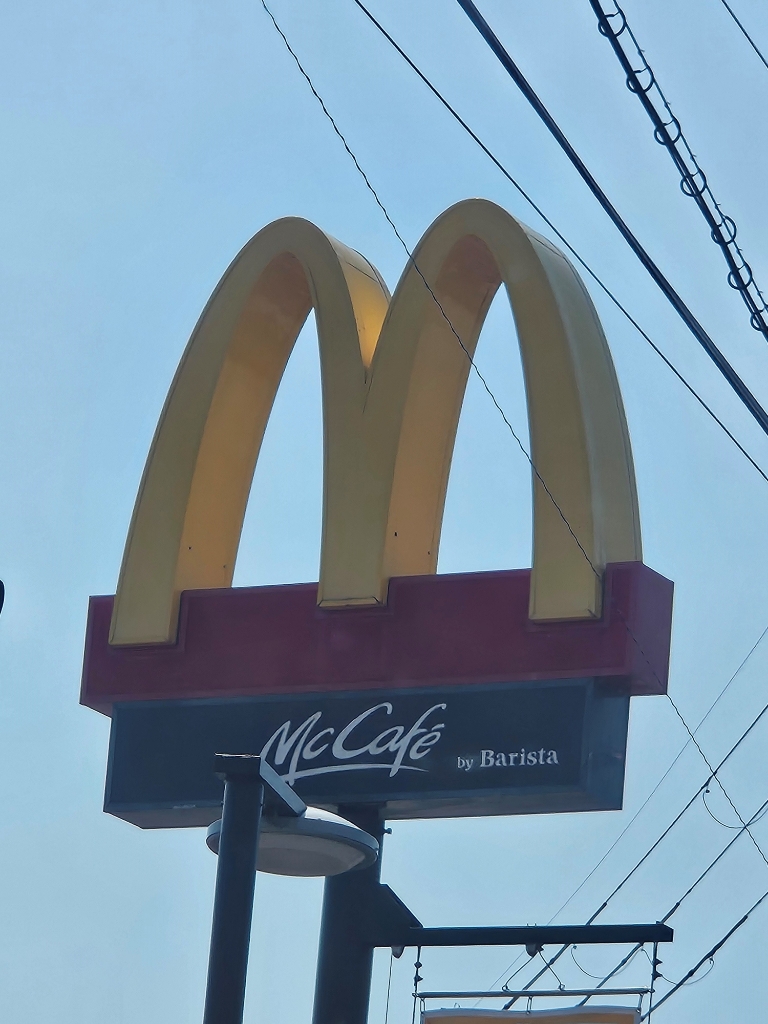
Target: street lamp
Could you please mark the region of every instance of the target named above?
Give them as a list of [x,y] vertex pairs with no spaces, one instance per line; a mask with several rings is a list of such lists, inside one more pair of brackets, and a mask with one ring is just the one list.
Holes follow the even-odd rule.
[[261,757],[253,755],[216,754],[214,771],[225,782],[222,818],[209,829],[207,843],[218,855],[218,860],[204,1018],[204,1024],[242,1024],[256,869],[260,868],[275,873],[306,876],[331,875],[375,864],[378,854],[378,840],[340,817],[306,805]]
[[[358,868],[369,867],[377,860],[379,845],[376,839],[362,829],[343,818],[326,810],[310,806],[299,816],[262,817],[256,865],[258,871],[274,874],[303,877],[327,877]],[[209,848],[218,855],[222,822],[218,820],[209,826],[206,839]]]

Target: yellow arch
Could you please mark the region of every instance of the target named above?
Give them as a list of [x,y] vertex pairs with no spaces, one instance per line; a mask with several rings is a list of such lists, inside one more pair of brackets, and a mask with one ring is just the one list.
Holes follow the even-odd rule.
[[[176,636],[179,594],[184,590],[230,586],[251,481],[268,417],[293,344],[312,306],[315,310],[320,348],[324,415],[324,500],[319,602],[325,606],[384,603],[390,576],[434,573],[449,467],[470,363],[412,263],[407,267],[391,301],[379,274],[365,259],[303,220],[288,217],[261,230],[236,257],[205,308],[176,373],[149,453],[128,536],[113,612],[112,644],[171,642]],[[595,567],[642,558],[632,455],[622,402],[610,354],[595,311],[578,274],[560,251],[490,202],[469,199],[449,209],[425,232],[414,258],[470,354],[474,352],[486,312],[501,282],[506,286],[516,322],[523,361],[533,461]],[[599,617],[601,585],[539,481],[534,479],[534,549],[530,612],[534,620]]]

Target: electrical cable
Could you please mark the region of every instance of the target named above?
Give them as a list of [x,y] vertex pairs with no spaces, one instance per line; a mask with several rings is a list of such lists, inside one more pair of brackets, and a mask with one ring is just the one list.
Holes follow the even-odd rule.
[[[745,827],[752,843],[768,868],[768,857],[751,832],[747,824],[718,776],[713,772],[712,776],[738,818],[740,823]],[[668,700],[708,768],[713,771],[709,760],[694,735],[676,704],[669,694],[664,693]]]
[[467,358],[471,368],[494,405],[528,463],[534,476],[541,485],[575,543],[598,579],[602,578],[546,482],[541,475],[533,460],[467,347],[445,311],[443,306],[415,260],[412,252],[337,124],[268,6],[265,0],[261,0],[262,5],[324,113],[364,181],[368,189],[387,220],[416,272],[433,300],[439,312]]
[[471,0],[456,0],[459,5],[558,143],[602,207],[657,285],[764,432],[768,435],[768,414],[733,368],[623,219],[572,146],[549,112]]
[[[648,804],[691,743],[688,738],[643,803],[608,849],[549,921],[550,925],[572,901],[607,858],[627,832]],[[695,732],[699,731],[751,658],[756,650],[768,633],[768,626],[766,626],[719,693],[697,725]]]
[[729,940],[735,932],[741,928],[751,916],[768,897],[768,891],[766,891],[743,916],[710,951],[701,958],[694,967],[661,998],[656,1003],[651,1005],[648,1012],[641,1018],[641,1022],[649,1018],[650,1014],[665,1002],[689,981],[698,971],[702,965],[708,961],[713,961],[716,954]]
[[[368,176],[359,163],[322,97],[317,91],[293,48],[264,0],[260,2],[271,20],[302,75],[342,143],[345,149],[391,227],[438,309],[466,356],[473,371],[504,421],[535,476],[539,481],[574,542],[582,553],[593,571],[597,580],[601,580],[601,574],[594,564],[583,544],[575,533],[541,473],[520,439],[496,396],[477,366],[475,361],[425,277],[406,241],[405,242]],[[620,609],[616,607],[616,611],[651,672],[659,683],[660,691],[665,688]],[[700,747],[674,700],[667,691],[667,697],[701,757],[712,773],[712,766]],[[713,775],[739,820],[743,820],[720,779]],[[752,835],[751,840],[768,866],[768,858]]]
[[[699,983],[708,977],[715,965],[714,958],[710,958],[710,969],[700,978],[695,981],[689,981],[685,983],[685,987],[691,987],[691,986]],[[670,980],[662,972],[658,971],[658,967],[656,967],[656,975],[661,978],[669,984],[675,984]],[[651,964],[653,966],[653,962],[644,947],[642,951]]]
[[[413,254],[341,131],[268,6],[265,0],[261,0],[262,5],[282,39],[286,47],[334,130],[401,244],[411,263],[468,360],[472,369],[496,408],[530,466],[532,472],[542,487],[598,581],[602,581],[602,575],[596,567],[534,462],[465,344],[444,309],[440,301],[415,260]],[[626,629],[668,700],[724,795],[743,824],[743,819],[716,773],[676,704],[669,694],[620,609],[616,605],[615,609]],[[750,832],[751,840],[768,867],[768,858]]]
[[[710,775],[650,847],[615,887],[604,901],[588,919],[586,924],[592,924],[614,898],[648,859],[684,816],[710,783],[713,776]],[[714,770],[714,777],[718,773],[768,712],[768,704],[766,704],[730,749]],[[554,964],[566,951],[571,944],[565,944],[550,958],[549,963]],[[529,988],[546,972],[541,970],[522,988]],[[744,822],[742,830],[751,836],[748,825]],[[516,997],[504,1006],[510,1007],[517,997]]]
[[388,978],[384,1024],[388,1024],[388,1022],[392,978],[392,974],[394,959],[394,953],[391,949],[390,956]]
[[[705,808],[710,817],[718,824],[727,829],[731,830],[740,828],[740,825],[730,825],[722,821],[713,813],[706,800],[706,795],[710,792],[707,788],[702,796],[702,801]],[[764,817],[768,812],[768,808],[765,809],[759,817],[752,820],[750,824],[756,823]]]
[[[402,244],[405,248],[414,267],[417,271],[423,282],[432,295],[440,311],[465,352],[489,395],[493,401],[529,462],[533,471],[550,497],[578,546],[591,565],[591,560],[562,512],[546,484],[540,476],[530,457],[519,439],[485,380],[474,365],[471,355],[466,348],[458,334],[445,313],[442,306],[416,264],[410,251],[363,170],[316,90],[309,77],[303,68],[283,33],[266,4],[265,0],[261,0],[263,6],[283,40],[285,44],[311,88],[313,93],[322,107],[324,112],[333,126],[336,133],[340,138],[373,195]],[[768,896],[767,891],[741,919],[711,951],[694,966],[691,971],[655,1004],[651,1004],[648,1012],[644,1015],[643,1020],[649,1018],[652,1011],[664,1002],[694,975],[705,961],[713,959],[715,954],[742,925],[757,908]],[[673,707],[708,767],[711,773],[706,785],[713,779],[717,778],[717,774],[725,762],[740,744],[768,708],[768,704],[753,723],[715,769],[713,769],[682,715],[676,705],[672,702]],[[689,804],[647,853],[625,879],[614,890],[608,899],[610,900],[640,865],[644,861],[682,815],[688,809]],[[721,789],[742,822],[744,831],[748,833],[757,849],[768,865],[768,860],[749,830],[749,826],[742,818],[719,779],[717,779]],[[421,979],[417,972],[422,963],[417,958],[416,967],[416,974],[414,978],[415,987],[414,994],[414,1013],[418,987],[418,983]],[[552,966],[557,957],[545,962],[544,971],[552,971]],[[607,900],[587,923],[591,923],[607,904]],[[416,957],[420,957],[421,950],[419,949]],[[466,0],[458,0],[463,5]],[[533,981],[524,987],[529,988]],[[562,952],[568,947],[563,947]],[[514,999],[507,1006],[511,1005]]]
[[[475,365],[471,355],[453,326],[439,301],[413,258],[412,254],[382,202],[353,153],[336,123],[333,119],[325,104],[314,86],[295,53],[292,49],[285,35],[280,28],[271,12],[267,6],[265,0],[261,0],[262,5],[272,21],[276,29],[279,33],[290,53],[310,87],[332,125],[334,130],[341,140],[360,173],[363,177],[368,187],[407,253],[411,262],[428,290],[432,296],[438,308],[445,319],[481,381],[486,391],[504,420],[509,429],[528,461],[533,472],[539,480],[564,522],[574,540],[594,571],[597,572],[586,551],[571,527],[548,487],[546,483],[541,477],[536,467],[506,416],[502,408],[499,404],[485,379]],[[674,702],[669,698],[677,714],[708,767],[710,768],[710,777],[708,782],[713,779],[717,779],[719,785],[724,794],[744,825],[744,829],[750,836],[754,845],[765,861],[768,865],[768,859],[751,833],[748,825],[744,822],[729,795],[717,777],[717,773],[722,766],[724,760],[718,765],[717,769],[713,769],[710,764],[704,753]],[[545,961],[545,966],[541,972],[530,982],[523,988],[528,989],[538,977],[547,970],[551,970],[554,963],[567,947],[566,945],[561,952],[549,961]],[[610,899],[616,894],[628,878],[614,890],[609,899]],[[589,923],[599,914],[607,903],[602,906],[590,920]],[[650,854],[658,843],[658,842],[651,849],[642,860],[645,860]],[[516,996],[504,1007],[506,1008],[516,1001]],[[419,979],[417,966],[417,973],[415,979],[416,986]],[[633,638],[637,642],[625,621],[629,633]],[[414,994],[414,1013],[415,1007],[416,991]],[[637,867],[631,872],[629,877],[633,874]],[[652,1006],[648,1013],[650,1013],[654,1007]],[[768,704],[765,709],[768,710]],[[668,834],[669,830],[664,834]],[[638,644],[639,649],[642,651]]]
[[352,0],[398,53],[456,121],[473,140],[542,220],[558,238],[603,292],[710,416],[763,478],[768,482],[768,476],[723,422],[680,372],[612,291],[604,282],[503,164],[390,34],[360,0]]
[[[400,242],[411,263],[468,360],[471,367],[496,408],[530,466],[532,472],[541,485],[581,553],[599,582],[602,577],[542,476],[489,385],[444,309],[440,301],[415,260],[413,254],[341,131],[268,6],[265,0],[261,0],[262,5],[280,36],[289,53],[303,76],[372,195]],[[726,791],[679,709],[668,693],[664,693],[710,771],[710,778],[715,779],[740,820],[744,823],[735,805]],[[623,615],[620,609],[616,607],[617,614],[623,622],[626,629],[660,686],[660,692],[664,692],[664,685]],[[753,842],[768,866],[768,858],[752,836]]]
[[[656,347],[652,341],[559,231],[507,170],[395,40],[359,0],[354,0],[355,3],[457,121],[557,235],[602,288],[689,389],[698,398],[676,369]],[[650,800],[693,738],[689,729],[689,737],[652,792],[611,846],[552,919],[558,915],[595,872],[614,848]],[[700,722],[695,731],[699,729],[749,659],[768,631],[767,626]],[[735,442],[761,474],[766,476],[745,451]],[[511,978],[528,965],[524,964]],[[735,440],[725,427],[731,439]],[[681,718],[679,710],[674,708]],[[505,975],[500,975],[497,982]]]
[[[457,341],[528,462],[532,471],[543,487],[572,537],[598,579],[600,574],[567,519],[547,484],[541,476],[536,466],[475,362],[415,260],[412,253],[342,133],[312,81],[266,3],[266,0],[261,0],[262,5],[282,39],[287,49],[349,155],[407,254],[410,261]],[[717,775],[718,770],[713,768],[676,704],[667,692],[667,697],[684,727],[710,771],[709,781],[715,779],[723,793],[744,826],[754,845],[768,866],[768,859],[750,831]],[[661,681],[619,609],[616,610],[622,619],[628,632],[659,682]]]
[[731,7],[725,0],[719,0],[725,8],[763,64],[768,70],[768,61]]
[[[685,137],[680,120],[674,113],[621,7],[613,0],[614,9],[610,14],[605,11],[599,0],[588,0],[598,20],[599,33],[607,38],[624,72],[628,89],[636,95],[653,124],[655,140],[667,150],[681,177],[680,190],[695,201],[710,230],[711,237],[721,250],[729,270],[728,281],[730,287],[739,292],[750,314],[750,325],[768,340],[768,306],[737,241],[737,228],[733,219],[724,213],[713,193],[703,170]],[[623,35],[632,41],[635,52],[631,59],[622,44]]]
[[[600,981],[604,981],[603,975],[595,975],[585,970],[576,958],[575,953],[578,946],[574,945],[570,950],[571,959],[580,972],[590,979]],[[625,964],[621,964],[624,971],[629,965],[629,961],[637,955],[641,950],[644,951],[644,948],[638,944]],[[614,975],[623,972],[617,969]]]
[[[662,918],[659,923],[667,923],[685,901],[723,858],[747,829],[743,826],[736,835],[732,837],[722,850],[707,866],[685,892]],[[633,956],[644,947],[641,943],[637,943],[633,950],[620,961],[607,975],[603,977],[596,989],[600,989],[619,973]],[[750,819],[749,825],[757,823],[765,814],[768,809],[768,800],[766,800]],[[588,1002],[590,997],[586,997],[580,1005],[584,1005]]]

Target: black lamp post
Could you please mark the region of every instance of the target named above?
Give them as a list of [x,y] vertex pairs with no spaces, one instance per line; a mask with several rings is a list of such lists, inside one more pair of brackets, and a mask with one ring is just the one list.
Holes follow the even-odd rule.
[[225,783],[205,1006],[204,1024],[242,1024],[260,826],[263,809],[278,815],[298,817],[306,811],[306,805],[259,756],[216,754],[215,772]]
[[204,1019],[204,1024],[242,1024],[256,869],[297,876],[326,876],[344,873],[357,867],[369,869],[359,873],[366,876],[378,858],[378,840],[350,821],[316,808],[309,808],[260,756],[216,754],[214,770],[225,783],[222,818],[208,829],[207,845],[219,855],[216,883]]

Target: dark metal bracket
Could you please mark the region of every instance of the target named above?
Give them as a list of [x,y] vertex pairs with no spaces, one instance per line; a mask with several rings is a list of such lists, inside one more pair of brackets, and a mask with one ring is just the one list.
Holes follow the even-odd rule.
[[662,923],[618,925],[572,925],[505,927],[425,927],[387,885],[381,884],[370,890],[370,896],[360,910],[358,921],[358,937],[364,944],[374,947],[447,947],[508,945],[537,946],[568,944],[611,944],[660,943],[673,941],[673,929]]

